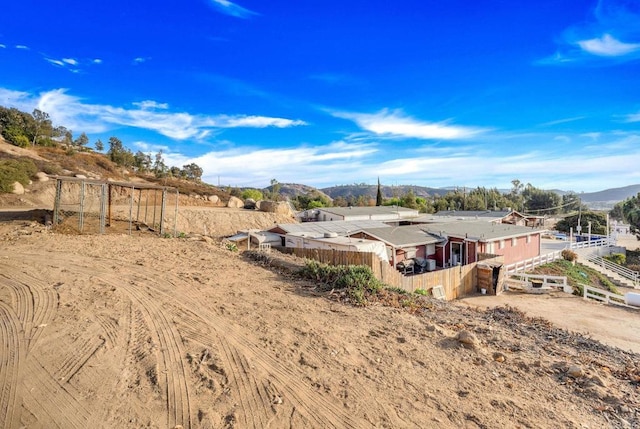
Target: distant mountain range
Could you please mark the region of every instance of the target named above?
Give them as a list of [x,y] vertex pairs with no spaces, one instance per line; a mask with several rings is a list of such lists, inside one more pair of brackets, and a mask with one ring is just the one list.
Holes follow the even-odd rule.
[[[292,197],[303,194],[318,192],[325,194],[333,199],[340,197],[347,199],[351,197],[357,198],[361,196],[375,198],[377,191],[377,185],[359,184],[343,185],[319,189],[306,185],[281,183],[280,193]],[[584,193],[576,193],[584,204],[590,208],[603,210],[610,209],[617,203],[640,193],[640,184],[616,188],[612,188],[596,192]],[[381,190],[384,198],[400,197],[411,191],[417,196],[424,197],[443,196],[457,188],[453,187],[436,188],[413,185],[403,185],[393,186],[381,185]],[[570,191],[556,189],[552,190],[562,196]],[[500,190],[506,193],[510,190]]]

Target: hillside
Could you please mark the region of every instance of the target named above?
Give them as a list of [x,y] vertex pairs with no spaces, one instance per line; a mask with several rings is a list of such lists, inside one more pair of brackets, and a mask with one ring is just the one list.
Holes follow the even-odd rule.
[[[321,190],[332,198],[341,197],[347,199],[351,197],[357,198],[361,196],[366,197],[375,198],[377,193],[377,185],[357,184],[345,185],[323,188]],[[391,186],[381,185],[381,191],[384,198],[400,197],[411,191],[418,197],[432,197],[437,195],[441,196],[446,194],[449,190],[443,189],[426,187],[422,186],[406,185]]]

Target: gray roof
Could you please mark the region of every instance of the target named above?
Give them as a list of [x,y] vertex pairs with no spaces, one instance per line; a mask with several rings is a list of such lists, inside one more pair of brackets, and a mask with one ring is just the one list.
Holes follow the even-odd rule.
[[396,206],[375,206],[357,207],[353,206],[351,207],[338,207],[320,208],[319,210],[329,213],[331,213],[342,216],[363,216],[372,215],[391,214],[405,216],[414,214],[418,212],[417,210]]
[[361,220],[359,221],[342,221],[320,222],[309,222],[285,224],[279,224],[275,227],[270,229],[271,231],[276,228],[282,229],[285,233],[304,233],[310,236],[321,237],[328,232],[333,232],[339,235],[345,236],[351,233],[362,230],[366,228],[376,228],[383,229],[392,227],[380,221],[368,220]]
[[426,232],[422,229],[423,225],[410,225],[406,226],[402,226],[382,228],[368,228],[363,230],[363,232],[369,235],[387,243],[395,247],[400,247],[415,246],[429,244],[433,244],[443,241],[440,238]]
[[514,212],[510,210],[492,211],[488,210],[474,211],[459,211],[453,210],[451,211],[440,211],[433,214],[434,217],[450,217],[455,219],[459,218],[470,219],[482,218],[495,219],[503,218]]
[[431,224],[415,225],[422,229],[433,234],[450,236],[463,238],[468,237],[469,239],[481,241],[493,241],[497,239],[505,239],[540,233],[544,231],[543,229],[499,223],[492,223],[484,221],[469,221],[465,222],[447,222]]

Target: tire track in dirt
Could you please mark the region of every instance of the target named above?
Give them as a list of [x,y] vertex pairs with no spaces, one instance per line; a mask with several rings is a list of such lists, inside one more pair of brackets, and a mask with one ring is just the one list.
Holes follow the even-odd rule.
[[[54,374],[54,378],[60,381],[69,382],[73,377],[87,362],[105,343],[105,339],[97,336],[91,336],[91,337],[76,341],[71,347],[72,351],[67,357],[59,369]],[[81,344],[77,345],[81,340]]]
[[14,302],[12,303],[23,326],[28,347],[28,351],[31,351],[36,344],[38,339],[41,335],[44,327],[53,319],[58,303],[57,293],[38,279],[24,274],[19,270],[5,265],[1,266],[3,274],[0,275],[0,284],[6,286],[13,297]]
[[142,312],[146,314],[146,323],[153,328],[152,330],[158,341],[162,358],[158,363],[162,365],[158,375],[163,374],[164,387],[168,411],[168,426],[173,427],[181,424],[185,429],[191,428],[192,422],[190,406],[187,376],[183,358],[186,354],[182,349],[178,333],[164,314],[166,307],[161,308],[155,297],[151,296],[145,291],[146,287],[141,285],[129,285],[119,284],[104,276],[101,280],[113,286],[125,286],[124,288],[134,301],[138,303]]
[[[182,424],[185,428],[192,427],[186,380],[186,370],[178,332],[165,315],[173,311],[180,318],[185,313],[191,313],[191,319],[199,321],[196,331],[202,328],[209,329],[217,337],[212,339],[223,351],[225,371],[238,389],[235,396],[244,403],[242,419],[247,422],[248,427],[261,428],[260,422],[270,423],[274,415],[269,398],[265,398],[268,386],[272,385],[281,392],[298,414],[315,427],[342,428],[365,428],[343,406],[332,399],[315,391],[304,381],[307,375],[297,367],[289,365],[266,352],[262,346],[250,341],[251,334],[241,327],[230,324],[228,320],[207,309],[203,309],[198,297],[185,295],[174,296],[175,284],[171,282],[169,273],[160,274],[143,270],[138,266],[131,266],[130,271],[135,274],[135,280],[130,283],[122,282],[122,278],[112,272],[113,262],[87,261],[87,265],[82,265],[82,260],[78,258],[73,261],[67,261],[67,269],[95,276],[111,286],[124,288],[145,313],[147,321],[160,343],[162,352],[161,370],[166,381],[166,389],[169,423]],[[259,381],[245,362],[250,362],[264,374]],[[181,284],[181,280],[176,278],[174,283]],[[322,401],[322,406],[318,408],[317,403]],[[260,406],[252,409],[250,404]]]
[[58,382],[36,358],[30,356],[25,365],[25,372],[30,377],[23,377],[23,401],[26,408],[37,417],[40,422],[52,424],[59,427],[84,429],[91,426],[91,415],[78,400],[79,395],[70,388],[68,384],[64,385]]
[[[268,387],[270,384],[267,376],[260,380],[253,376],[256,371],[251,370],[248,363],[261,367],[263,373],[273,377],[274,385],[292,404],[298,412],[316,427],[355,428],[359,427],[347,411],[329,401],[324,401],[322,407],[315,406],[321,398],[306,384],[301,381],[307,376],[296,367],[289,366],[265,352],[261,346],[248,341],[249,334],[211,312],[204,314],[196,313],[190,309],[198,307],[196,301],[190,305],[183,307],[179,319],[189,326],[189,332],[204,332],[211,331],[216,337],[209,339],[222,350],[225,360],[225,368],[231,383],[238,388],[237,394],[243,413],[239,418],[242,427],[263,428],[274,418],[273,403]],[[220,327],[224,327],[224,332],[219,332]]]
[[17,427],[17,423],[20,417],[19,408],[17,407],[18,385],[18,380],[20,372],[20,366],[24,363],[23,355],[23,346],[20,345],[20,331],[19,320],[15,312],[4,302],[0,301],[0,427],[5,428]]

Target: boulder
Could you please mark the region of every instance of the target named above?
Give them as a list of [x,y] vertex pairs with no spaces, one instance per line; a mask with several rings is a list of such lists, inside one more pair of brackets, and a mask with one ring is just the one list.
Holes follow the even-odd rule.
[[250,198],[247,198],[244,202],[244,208],[247,209],[256,209],[256,201]]
[[25,192],[24,186],[19,182],[14,182],[12,186],[12,194],[21,195],[23,195]]
[[47,174],[43,172],[37,172],[35,176],[38,181],[41,182],[45,182],[49,180],[49,178]]
[[294,214],[289,203],[285,202],[261,201],[259,207],[260,211],[274,213],[282,214],[286,215],[293,216]]
[[240,199],[236,197],[232,196],[231,196],[227,204],[227,207],[234,208],[243,208],[244,206],[244,202]]

